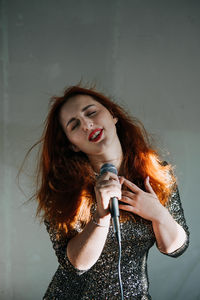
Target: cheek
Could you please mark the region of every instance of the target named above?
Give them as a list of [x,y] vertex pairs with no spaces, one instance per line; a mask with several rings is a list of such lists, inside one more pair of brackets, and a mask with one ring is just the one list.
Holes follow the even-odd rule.
[[74,135],[66,134],[66,136],[68,139],[72,144],[76,144],[76,145],[80,143],[81,137],[80,133],[78,131],[77,133],[73,133],[73,134]]
[[107,124],[110,125],[108,126],[112,128],[113,126],[114,128],[117,122],[116,119],[109,115],[107,117]]
[[69,141],[69,142],[73,143],[73,142],[72,139],[73,141],[73,136],[68,133],[65,132],[66,137]]
[[108,123],[110,125],[112,121],[111,119],[112,117],[109,113],[108,111],[104,111],[104,112],[98,114],[98,115],[95,120],[96,123],[102,124],[103,127],[107,125],[108,127]]

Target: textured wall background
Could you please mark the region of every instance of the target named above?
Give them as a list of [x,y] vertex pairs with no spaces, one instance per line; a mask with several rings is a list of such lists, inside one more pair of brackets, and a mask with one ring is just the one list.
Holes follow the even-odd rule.
[[[34,220],[35,204],[22,205],[32,191],[32,178],[24,173],[22,184],[26,192],[26,196],[22,194],[16,183],[16,175],[27,150],[40,136],[48,107],[49,99],[52,95],[61,94],[65,86],[78,83],[82,78],[84,82],[96,82],[98,88],[121,102],[136,116],[141,120],[149,131],[155,134],[159,147],[171,154],[165,158],[176,165],[176,173],[179,179],[179,186],[186,217],[191,233],[191,245],[187,252],[178,259],[173,259],[160,254],[155,247],[150,251],[149,260],[150,290],[154,300],[165,300],[200,299],[200,289],[198,281],[200,274],[199,199],[200,141],[199,137],[200,123],[199,117],[200,109],[200,2],[196,0],[153,1],[145,0],[75,0],[34,0],[0,0],[0,98],[0,140],[1,144],[0,177],[1,194],[0,225],[1,240],[0,253],[0,299],[34,300],[41,299],[57,267],[57,262],[48,236],[43,226]],[[34,153],[28,167],[27,173],[31,173]]]

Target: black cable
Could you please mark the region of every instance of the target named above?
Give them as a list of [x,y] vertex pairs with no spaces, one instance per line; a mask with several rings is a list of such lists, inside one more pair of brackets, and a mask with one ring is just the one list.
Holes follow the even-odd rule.
[[116,237],[117,235],[118,247],[119,251],[118,260],[118,275],[120,288],[121,296],[121,300],[125,299],[124,298],[123,293],[123,286],[121,276],[121,240],[119,236],[117,234]]
[[[118,242],[119,253],[118,260],[118,275],[120,288],[121,296],[121,300],[125,299],[124,298],[123,295],[123,287],[121,277],[121,235],[120,231],[119,214],[119,207],[118,200],[116,197],[112,197],[110,203],[110,210],[112,218],[113,228],[115,234]],[[107,163],[105,163],[105,164],[101,166],[100,172],[100,176],[105,173],[108,172],[109,172],[113,173],[117,175],[118,173],[116,168],[113,164]]]

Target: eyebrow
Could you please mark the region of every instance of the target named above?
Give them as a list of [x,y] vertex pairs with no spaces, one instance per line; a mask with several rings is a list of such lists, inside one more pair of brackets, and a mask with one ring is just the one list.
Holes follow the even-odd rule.
[[[86,106],[80,111],[83,112],[89,108],[89,107],[94,106],[96,106],[94,104],[90,104]],[[72,118],[67,122],[66,126],[67,128],[69,124],[75,120],[77,119],[73,117],[74,118]]]

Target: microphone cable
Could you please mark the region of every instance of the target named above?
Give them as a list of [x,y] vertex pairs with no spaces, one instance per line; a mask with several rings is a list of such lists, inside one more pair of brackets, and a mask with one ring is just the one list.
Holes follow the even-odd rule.
[[118,275],[120,288],[121,296],[121,300],[125,299],[124,298],[123,293],[123,286],[121,276],[121,240],[120,242],[117,236],[118,246],[119,251],[118,258]]
[[[110,209],[112,220],[113,228],[118,244],[118,275],[120,290],[121,296],[121,300],[124,300],[123,291],[123,287],[121,275],[121,236],[119,220],[119,211],[118,200],[116,197],[112,197],[110,203]],[[100,174],[101,175],[107,172],[111,172],[117,175],[117,171],[116,167],[112,164],[108,163],[106,163],[101,167]]]

